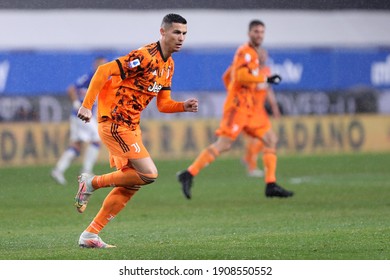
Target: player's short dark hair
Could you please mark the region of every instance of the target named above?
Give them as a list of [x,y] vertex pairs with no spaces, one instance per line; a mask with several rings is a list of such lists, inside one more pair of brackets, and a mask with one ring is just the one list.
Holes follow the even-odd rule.
[[259,20],[252,20],[249,24],[249,32],[253,27],[260,26],[258,25],[265,27],[265,26],[264,22],[263,22]]
[[171,13],[169,14],[167,14],[163,19],[161,24],[162,28],[164,26],[171,25],[172,23],[176,23],[187,24],[187,22],[185,18],[177,14]]

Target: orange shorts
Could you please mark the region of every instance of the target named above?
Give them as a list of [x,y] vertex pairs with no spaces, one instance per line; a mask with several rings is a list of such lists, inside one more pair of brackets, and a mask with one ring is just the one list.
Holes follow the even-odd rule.
[[258,114],[258,112],[255,116],[251,117],[248,123],[248,128],[244,131],[251,136],[257,137],[261,137],[262,138],[272,127],[272,125],[268,115],[265,113]]
[[139,159],[143,158],[150,157],[149,153],[144,146],[142,139],[142,134],[139,128],[133,131],[123,126],[116,124],[109,120],[98,123],[99,134],[102,141],[108,149],[110,158],[110,166],[119,169],[123,167],[128,165],[129,159]]
[[264,118],[259,118],[259,116],[254,117],[253,115],[247,113],[242,111],[238,111],[234,108],[224,111],[222,119],[220,123],[220,127],[216,131],[216,135],[220,136],[224,136],[234,140],[238,137],[241,132],[244,132],[249,135],[256,138],[261,139],[268,130],[271,129],[271,123],[269,120],[268,116],[264,116]]

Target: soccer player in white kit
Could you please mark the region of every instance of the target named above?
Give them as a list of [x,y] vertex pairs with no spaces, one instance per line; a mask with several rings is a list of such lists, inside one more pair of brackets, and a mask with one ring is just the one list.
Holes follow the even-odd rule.
[[106,58],[102,57],[97,57],[94,61],[94,67],[93,71],[80,77],[76,82],[68,88],[68,94],[72,103],[72,110],[70,118],[70,134],[69,145],[68,147],[61,156],[53,169],[52,169],[51,174],[52,178],[58,183],[65,186],[67,182],[64,175],[66,171],[74,160],[80,155],[83,144],[86,145],[82,166],[81,173],[93,173],[93,168],[99,155],[100,145],[100,140],[97,127],[97,121],[95,117],[88,123],[84,122],[77,117],[77,113],[88,87],[92,77],[98,66],[107,62]]

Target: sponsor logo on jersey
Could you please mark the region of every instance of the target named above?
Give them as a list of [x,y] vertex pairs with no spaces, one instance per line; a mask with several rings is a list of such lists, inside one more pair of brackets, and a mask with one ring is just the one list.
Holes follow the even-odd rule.
[[158,84],[156,83],[158,82],[154,82],[154,84],[149,86],[148,89],[149,92],[153,92],[157,93],[161,90],[163,86]]

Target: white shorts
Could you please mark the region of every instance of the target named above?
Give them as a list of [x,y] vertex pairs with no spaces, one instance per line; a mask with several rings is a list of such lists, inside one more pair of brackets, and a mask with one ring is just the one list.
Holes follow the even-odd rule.
[[71,115],[70,120],[70,140],[73,142],[100,142],[100,138],[98,132],[98,125],[96,119],[94,118],[91,119],[90,122],[86,123],[77,117],[78,116]]

